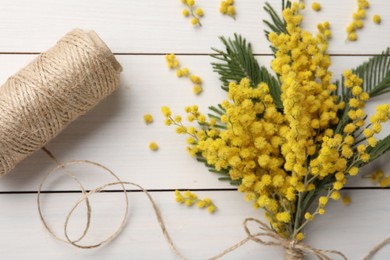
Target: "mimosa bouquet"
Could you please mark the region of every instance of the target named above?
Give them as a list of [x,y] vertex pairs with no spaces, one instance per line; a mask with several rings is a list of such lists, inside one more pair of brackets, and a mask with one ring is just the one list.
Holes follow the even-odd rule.
[[[390,149],[390,135],[379,141],[375,136],[382,130],[382,124],[388,120],[390,115],[390,104],[379,105],[373,115],[366,115],[364,110],[366,101],[390,91],[390,59],[388,51],[376,56],[354,69],[345,71],[339,80],[333,80],[330,70],[331,58],[327,53],[328,41],[331,37],[330,26],[328,22],[318,24],[318,32],[313,34],[301,28],[300,3],[282,2],[282,17],[267,2],[265,9],[272,19],[265,21],[270,30],[265,32],[275,56],[271,64],[272,72],[259,65],[252,53],[251,46],[240,35],[230,40],[222,39],[227,51],[216,50],[212,56],[218,60],[213,66],[227,92],[227,99],[211,107],[209,115],[202,114],[196,106],[186,107],[188,121],[198,124],[189,126],[183,124],[181,116],[174,116],[168,107],[163,107],[162,111],[166,118],[166,124],[176,126],[177,133],[188,135],[188,152],[212,171],[222,175],[221,179],[228,180],[234,185],[238,185],[238,191],[245,193],[245,200],[253,202],[254,208],[262,208],[269,223],[269,228],[283,241],[291,241],[286,248],[286,259],[303,259],[305,248],[299,246],[304,238],[304,228],[318,216],[326,213],[326,206],[330,199],[339,200],[341,190],[351,176],[356,176],[360,168],[380,157]],[[324,253],[317,253],[319,257],[327,258]]]

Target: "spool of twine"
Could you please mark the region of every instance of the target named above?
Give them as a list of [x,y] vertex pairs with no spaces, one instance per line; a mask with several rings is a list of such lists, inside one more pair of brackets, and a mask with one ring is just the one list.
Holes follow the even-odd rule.
[[123,69],[104,42],[93,31],[87,32],[76,29],[67,34],[57,42],[57,44],[47,51],[41,54],[29,64],[7,80],[0,88],[0,176],[5,175],[21,161],[42,147],[61,132],[70,123],[94,107],[119,87],[119,74]]

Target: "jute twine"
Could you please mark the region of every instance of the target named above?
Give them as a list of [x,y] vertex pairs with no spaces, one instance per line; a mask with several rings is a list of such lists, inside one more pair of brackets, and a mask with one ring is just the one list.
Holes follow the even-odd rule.
[[16,164],[34,152],[38,150],[63,130],[67,125],[92,108],[119,87],[119,75],[122,68],[104,42],[93,32],[86,32],[76,29],[67,34],[53,47],[40,55],[16,74],[8,79],[0,89],[0,177],[14,168]]
[[[182,259],[186,259],[175,246],[167,230],[162,216],[158,207],[153,198],[147,190],[140,185],[132,182],[121,181],[119,177],[112,171],[108,168],[98,163],[86,160],[75,160],[64,163],[61,163],[50,151],[43,147],[43,151],[58,165],[48,172],[40,184],[37,194],[37,203],[39,215],[42,222],[47,231],[54,237],[59,240],[66,242],[78,248],[87,249],[95,248],[107,243],[116,237],[124,228],[127,220],[129,208],[128,205],[128,200],[127,191],[124,185],[129,185],[134,186],[145,193],[151,204],[157,220],[164,236],[174,253]],[[76,182],[80,188],[82,194],[81,196],[70,210],[65,219],[64,226],[64,233],[66,240],[62,239],[51,229],[46,221],[42,211],[41,200],[41,194],[44,186],[49,177],[60,169],[64,169],[66,174]],[[95,194],[105,190],[107,187],[119,185],[125,196],[125,211],[120,224],[114,232],[106,238],[97,243],[89,245],[82,245],[79,243],[87,234],[90,226],[92,209],[90,208],[89,198]],[[108,183],[87,192],[86,190],[75,174],[68,170],[66,166],[75,165],[76,164],[85,164],[100,168],[111,175],[117,181],[110,183]],[[81,235],[78,239],[72,240],[69,235],[68,228],[68,224],[74,212],[85,201],[87,210],[87,222]]]
[[369,253],[364,257],[364,260],[369,260],[373,258],[373,256],[385,246],[390,243],[390,237],[389,237],[385,239],[371,249]]
[[[50,170],[41,183],[38,190],[37,199],[38,210],[42,223],[49,233],[57,239],[64,241],[78,248],[89,249],[98,247],[110,241],[118,235],[124,228],[128,214],[128,202],[127,191],[124,185],[131,185],[136,187],[146,194],[152,206],[158,223],[169,245],[175,254],[182,259],[187,259],[177,248],[172,239],[167,229],[160,211],[150,193],[144,188],[138,184],[131,182],[122,181],[117,175],[108,168],[98,163],[85,160],[77,160],[64,163],[60,163],[54,155],[45,148],[42,149],[56,162],[57,166]],[[74,180],[79,185],[82,195],[75,203],[67,215],[63,226],[65,239],[62,239],[53,232],[46,221],[42,211],[41,200],[40,198],[42,190],[48,178],[59,169],[64,169],[66,174]],[[81,245],[79,242],[85,237],[88,232],[92,210],[90,206],[89,199],[93,195],[102,191],[106,188],[114,185],[119,185],[123,191],[125,196],[125,212],[121,222],[117,229],[105,239],[95,244],[87,245]],[[299,260],[303,259],[305,254],[310,254],[315,256],[321,260],[330,260],[329,254],[335,254],[340,256],[344,259],[348,259],[340,251],[317,249],[303,243],[283,238],[262,221],[252,218],[248,218],[243,221],[243,226],[246,233],[247,237],[236,244],[228,248],[221,253],[208,259],[213,260],[218,259],[240,247],[249,241],[252,241],[267,246],[277,246],[285,248],[285,260]],[[97,167],[102,169],[114,177],[116,181],[111,183],[106,184],[91,190],[87,192],[75,174],[67,170],[67,166],[75,164],[86,164]],[[70,239],[68,231],[68,224],[74,212],[82,203],[86,203],[87,213],[87,222],[81,236],[77,239]],[[247,225],[251,222],[256,223],[262,232],[252,233]],[[262,237],[270,237],[273,241],[266,241],[259,238]]]
[[[273,230],[266,224],[258,219],[252,218],[246,218],[243,223],[244,227],[247,237],[236,244],[230,247],[220,254],[210,259],[217,259],[234,250],[238,248],[249,241],[251,241],[267,246],[272,246],[283,247],[285,250],[285,260],[299,260],[304,259],[304,255],[307,254],[315,256],[321,260],[328,260],[333,259],[327,255],[331,254],[335,254],[340,256],[344,259],[348,259],[345,255],[338,251],[334,250],[327,250],[317,249],[310,246],[301,242],[284,238],[278,234]],[[252,233],[251,232],[248,226],[249,222],[254,222],[262,232]],[[266,241],[259,238],[261,237],[268,237],[274,239],[270,241]]]

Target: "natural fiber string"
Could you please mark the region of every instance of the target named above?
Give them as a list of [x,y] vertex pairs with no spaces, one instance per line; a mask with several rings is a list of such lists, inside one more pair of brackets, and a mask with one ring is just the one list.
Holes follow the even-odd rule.
[[[43,186],[50,174],[48,174],[41,183],[37,192],[38,196],[37,197],[38,211],[43,224],[50,234],[51,234],[56,238],[63,241],[68,242],[64,240],[55,235],[53,231],[52,231],[44,220],[43,215],[41,210],[40,195]],[[92,210],[88,198],[85,199],[87,210],[87,221],[86,226],[83,231],[82,234],[79,239],[75,240],[74,241],[74,242],[78,242],[84,238],[88,232],[90,226],[91,220],[91,216]],[[69,176],[78,184],[83,195],[87,194],[86,190],[76,176],[65,167],[63,167],[64,170],[67,174]],[[42,146],[42,150],[58,165],[62,165],[61,164],[57,159],[47,148],[43,147]]]
[[41,54],[28,65],[6,81],[0,88],[0,145],[1,149],[0,160],[0,176],[5,174],[14,168],[16,164],[32,153],[38,150],[63,130],[66,126],[77,118],[91,109],[118,88],[119,82],[119,75],[122,68],[104,42],[93,32],[87,32],[77,29],[67,34],[52,48]]
[[[153,208],[156,217],[163,234],[174,253],[182,259],[186,259],[175,246],[167,230],[163,219],[161,213],[154,200],[148,191],[141,186],[135,183],[121,181],[117,175],[108,168],[98,163],[86,160],[76,160],[62,163],[48,150],[45,148],[43,149],[48,155],[48,156],[56,162],[57,166],[51,169],[44,178],[39,186],[37,194],[37,205],[41,221],[48,232],[54,237],[59,240],[64,241],[76,247],[84,249],[89,249],[98,247],[112,240],[123,230],[127,220],[128,214],[128,202],[127,191],[124,185],[132,185],[143,191],[148,198]],[[40,196],[44,185],[49,177],[60,168],[65,170],[66,174],[78,183],[82,191],[82,197],[76,202],[67,215],[64,224],[64,233],[66,240],[62,239],[55,234],[48,225],[42,212]],[[81,245],[78,243],[87,233],[90,221],[92,209],[89,205],[89,197],[104,190],[105,188],[116,185],[120,185],[125,195],[125,213],[120,224],[116,230],[107,238],[98,243],[90,245]],[[116,182],[108,183],[87,192],[76,176],[67,169],[66,167],[74,164],[87,164],[95,166],[104,170],[114,177],[118,181]],[[68,224],[74,212],[78,207],[78,206],[85,201],[87,205],[87,224],[83,232],[83,234],[80,239],[74,240],[70,239],[68,229]]]
[[[50,170],[44,178],[39,187],[37,194],[37,201],[40,218],[44,226],[50,234],[59,240],[67,242],[76,247],[85,249],[96,248],[110,241],[118,235],[123,229],[126,223],[128,214],[128,202],[127,191],[123,185],[131,185],[136,187],[143,191],[148,198],[153,208],[156,217],[164,236],[174,253],[182,259],[188,259],[182,255],[173,242],[167,230],[163,219],[161,213],[154,200],[148,191],[141,186],[135,183],[121,181],[119,177],[108,168],[98,163],[86,160],[75,160],[64,163],[60,163],[51,152],[44,148],[43,150],[56,162],[57,166]],[[64,225],[64,232],[66,240],[59,238],[51,229],[47,223],[42,212],[40,196],[44,185],[49,177],[60,168],[65,170],[66,174],[78,183],[82,191],[82,196],[74,205],[69,212],[66,217]],[[92,210],[88,202],[89,197],[104,190],[105,188],[116,185],[121,185],[125,196],[125,213],[120,224],[116,230],[107,238],[98,243],[91,245],[81,245],[78,243],[87,233],[89,226]],[[228,248],[216,256],[209,258],[211,260],[218,259],[227,254],[240,247],[249,241],[253,241],[266,246],[279,246],[285,248],[286,252],[286,259],[292,260],[303,259],[304,253],[313,255],[322,260],[330,260],[329,254],[336,254],[340,256],[344,259],[347,259],[345,255],[338,251],[334,250],[327,250],[317,249],[305,244],[283,238],[263,222],[257,219],[251,218],[246,218],[243,224],[247,237],[238,243]],[[118,181],[106,184],[87,192],[76,176],[67,169],[66,167],[75,164],[89,164],[105,170]],[[84,200],[87,205],[87,224],[80,239],[74,240],[70,239],[68,231],[68,224],[74,212]],[[255,222],[263,232],[252,234],[248,226],[248,222]],[[272,238],[276,241],[265,241],[259,238],[265,236]]]
[[[328,260],[332,259],[327,254],[336,254],[340,256],[344,259],[348,259],[345,255],[338,251],[334,250],[327,250],[317,249],[303,243],[297,243],[296,241],[287,239],[282,237],[269,227],[263,222],[257,219],[253,218],[246,218],[243,224],[247,237],[238,243],[228,248],[220,254],[214,257],[210,258],[210,260],[217,259],[244,245],[246,242],[251,241],[267,246],[276,246],[283,247],[288,253],[286,255],[286,259],[294,260],[297,259],[303,259],[303,253],[315,255],[319,260]],[[263,232],[260,232],[253,234],[250,231],[248,225],[249,222],[255,222]],[[275,240],[273,241],[265,241],[259,238],[262,237],[269,237]]]
[[[161,213],[149,192],[141,186],[135,183],[121,181],[119,177],[108,168],[98,163],[86,160],[75,160],[64,163],[60,163],[56,157],[47,149],[43,148],[50,158],[56,162],[57,166],[51,169],[44,178],[39,187],[37,194],[37,200],[39,215],[44,226],[51,235],[58,239],[69,243],[76,247],[85,249],[96,248],[110,241],[118,235],[124,229],[128,214],[128,202],[127,191],[124,185],[130,185],[135,186],[145,193],[150,201],[159,224],[165,238],[167,239],[168,243],[176,255],[183,259],[187,259],[178,250],[172,240],[167,230],[163,219]],[[74,205],[69,212],[66,217],[64,225],[64,232],[66,240],[59,238],[51,229],[48,225],[43,215],[41,208],[40,196],[43,187],[50,175],[60,168],[65,169],[65,173],[78,183],[82,191],[82,196]],[[125,213],[119,226],[109,237],[96,244],[84,246],[77,243],[85,236],[89,227],[92,209],[89,205],[88,198],[96,193],[103,191],[106,187],[121,185],[124,193],[126,202],[125,207]],[[247,238],[232,246],[225,250],[220,254],[208,259],[213,260],[218,259],[243,245],[250,240],[267,246],[280,246],[286,249],[290,260],[301,259],[304,253],[313,254],[319,259],[324,260],[332,259],[326,254],[335,254],[339,255],[345,259],[348,259],[341,252],[333,250],[323,250],[313,248],[305,244],[283,238],[269,227],[263,222],[257,219],[251,218],[247,218],[243,223]],[[105,170],[118,181],[106,184],[87,192],[76,176],[67,169],[67,166],[80,163],[93,165]],[[84,200],[87,205],[87,224],[82,236],[76,240],[70,240],[68,230],[68,224],[74,212]],[[252,234],[249,229],[248,222],[256,222],[264,232]],[[267,236],[272,238],[276,241],[265,241],[260,239],[261,236]]]
[[375,246],[370,251],[364,258],[364,260],[368,260],[372,259],[375,254],[386,245],[390,243],[390,237],[389,237],[385,239],[381,242]]

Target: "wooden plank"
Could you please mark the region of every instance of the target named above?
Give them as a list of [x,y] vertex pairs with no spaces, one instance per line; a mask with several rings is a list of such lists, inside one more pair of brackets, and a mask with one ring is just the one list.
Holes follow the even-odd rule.
[[[53,239],[44,229],[37,214],[35,195],[0,195],[2,210],[0,217],[0,227],[2,231],[0,253],[1,258],[24,259],[28,258],[39,259],[105,259],[109,257],[115,259],[177,259],[168,246],[157,223],[152,209],[144,195],[140,193],[130,194],[131,212],[127,225],[122,234],[110,243],[101,248],[85,250],[75,248]],[[248,217],[254,217],[263,220],[263,212],[254,210],[237,192],[198,192],[199,197],[210,196],[218,207],[218,211],[213,215],[196,208],[187,208],[174,202],[172,193],[160,192],[152,194],[160,209],[171,237],[181,252],[190,259],[204,259],[215,255],[244,238],[245,234],[242,225],[243,220]],[[329,203],[326,215],[319,217],[308,226],[306,242],[315,248],[340,250],[351,259],[362,259],[372,246],[390,234],[388,223],[389,208],[386,207],[390,190],[384,191],[354,191],[350,193],[353,203],[347,207],[338,202]],[[122,194],[105,193],[97,195],[96,200],[91,201],[93,208],[93,220],[90,230],[89,242],[94,243],[114,229],[119,223],[123,207]],[[78,198],[78,194],[48,194],[43,197],[43,211],[54,231],[62,236],[63,229],[62,222],[73,200]],[[276,247],[268,247],[249,242],[222,259],[282,259],[283,249]],[[84,227],[85,221],[84,211],[79,211],[70,222],[70,235],[76,237],[75,231]],[[385,259],[390,253],[390,247],[385,247],[375,259]],[[254,233],[258,230],[256,226],[250,226]]]
[[[61,161],[81,159],[96,161],[110,168],[124,180],[137,182],[149,189],[204,188],[232,188],[228,183],[217,181],[217,176],[208,172],[202,164],[196,162],[185,150],[185,137],[177,135],[174,128],[165,126],[160,109],[163,105],[170,105],[173,112],[184,115],[183,109],[187,105],[198,104],[205,113],[209,105],[217,104],[227,97],[225,92],[220,89],[218,77],[212,70],[210,64],[211,58],[207,56],[180,56],[179,58],[183,65],[187,66],[196,74],[201,76],[204,81],[204,93],[200,96],[195,96],[191,90],[192,86],[188,79],[180,79],[176,77],[174,72],[167,70],[163,56],[117,56],[124,67],[120,89],[91,112],[76,121],[47,146]],[[23,191],[36,190],[44,175],[54,164],[43,152],[39,151],[23,162],[10,174],[1,179],[0,186],[0,191]],[[0,83],[34,57],[29,55],[0,55]],[[339,75],[344,69],[361,63],[367,57],[333,57],[333,70],[335,75]],[[110,179],[97,174],[92,177],[88,174],[84,176],[91,187],[95,187]],[[77,189],[73,182],[63,180],[48,189]],[[368,107],[369,114],[373,113],[375,104],[388,102],[390,95],[374,100]],[[389,169],[389,155],[386,155],[373,166]],[[143,118],[144,113],[151,113],[155,118],[155,122],[150,125],[145,125]],[[160,149],[157,153],[150,151],[147,146],[152,139],[160,145]],[[350,184],[354,186],[371,186],[370,182],[356,178]],[[269,65],[270,57],[258,57],[260,63]],[[389,127],[383,127],[382,137],[390,133]],[[75,171],[89,172],[78,167]]]
[[[197,4],[204,9],[205,16],[202,20],[203,28],[192,28],[188,19],[184,18],[181,14],[183,6],[179,0],[167,2],[156,0],[143,1],[131,0],[97,0],[79,1],[75,0],[61,1],[38,0],[33,2],[26,0],[5,1],[0,11],[1,22],[0,27],[0,52],[39,52],[43,51],[52,45],[64,34],[75,27],[96,30],[99,34],[115,52],[140,53],[164,53],[168,52],[189,53],[209,53],[211,47],[221,47],[218,36],[232,36],[234,32],[240,33],[253,43],[255,53],[270,53],[263,31],[265,27],[261,20],[269,18],[263,9],[263,2],[255,1],[237,1],[236,8],[238,13],[236,21],[219,13],[219,1],[197,0]],[[386,15],[390,10],[390,1],[370,0],[371,6],[367,11],[367,16],[364,29],[359,32],[359,42],[345,42],[346,36],[345,27],[352,21],[351,16],[357,5],[355,0],[329,0],[321,2],[323,10],[318,13],[311,10],[309,0],[306,10],[302,12],[305,16],[304,25],[312,30],[317,23],[327,20],[332,24],[333,38],[329,46],[332,53],[364,54],[375,54],[388,47],[390,23],[386,19]],[[373,24],[371,17],[376,13],[382,15],[383,21],[380,26]],[[276,10],[280,10],[280,1],[273,1]]]

